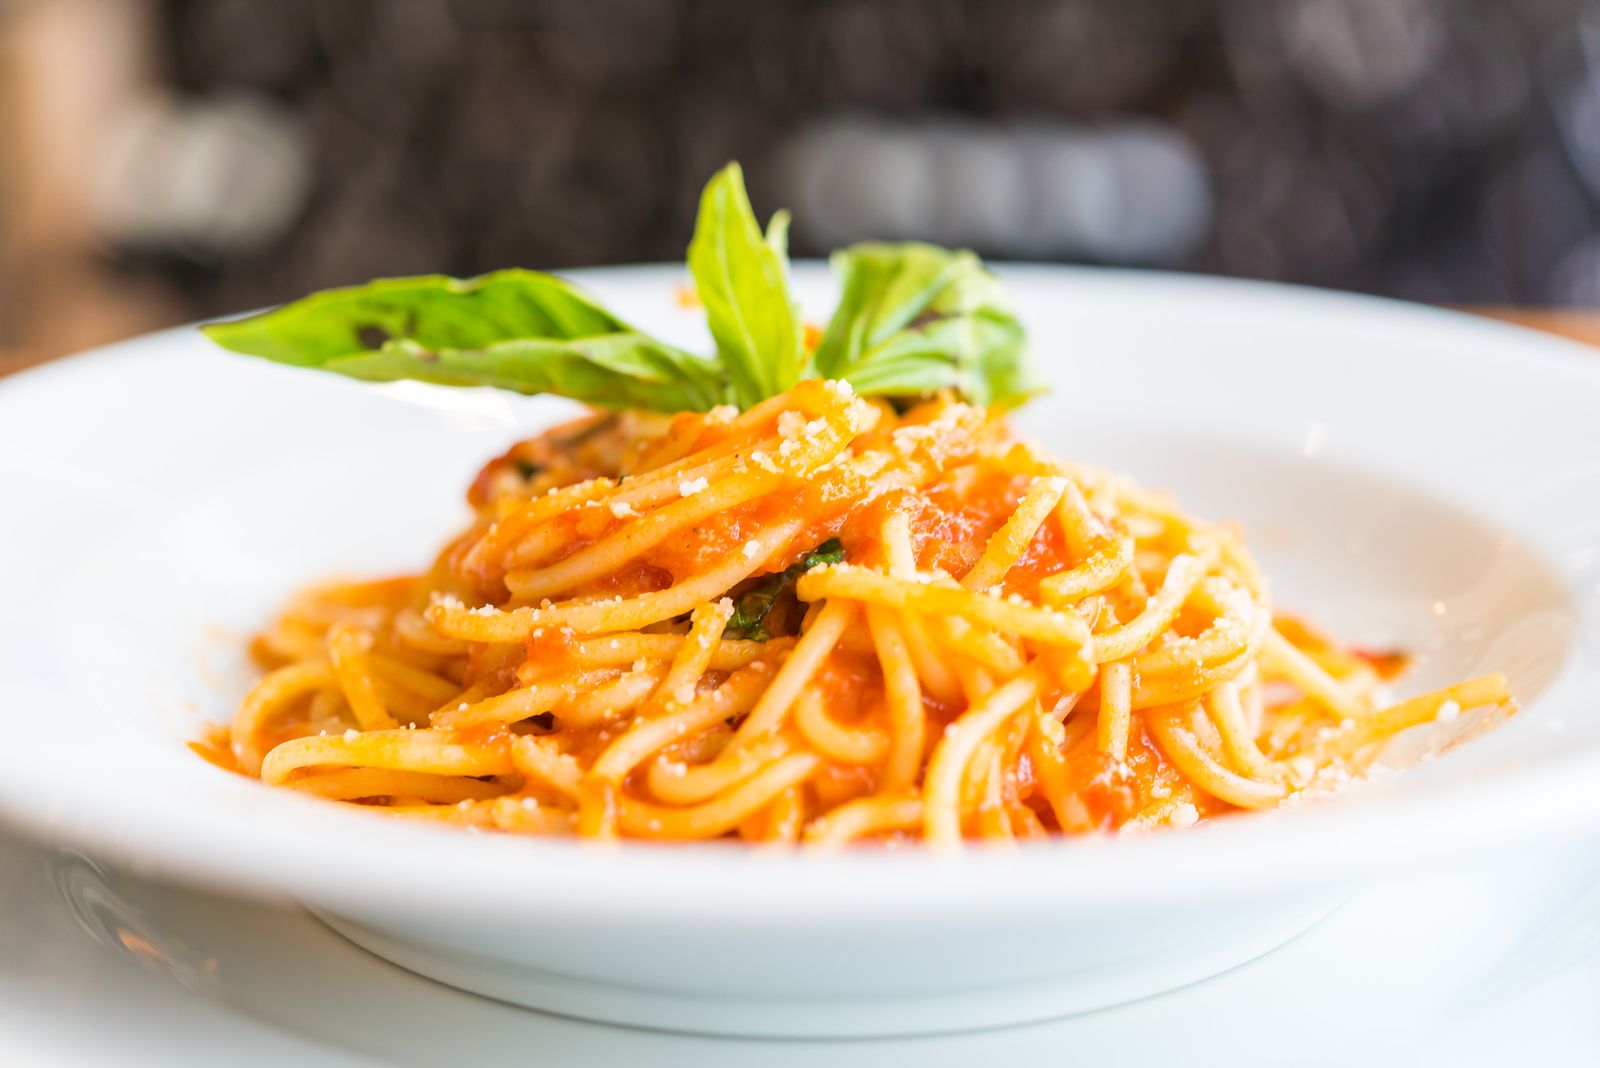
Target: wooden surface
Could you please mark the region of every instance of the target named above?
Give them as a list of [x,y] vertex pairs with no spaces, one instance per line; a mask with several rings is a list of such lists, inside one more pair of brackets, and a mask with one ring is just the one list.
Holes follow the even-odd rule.
[[32,365],[43,361],[39,357],[20,350],[0,348],[0,376]]
[[1582,311],[1566,309],[1501,308],[1468,308],[1464,310],[1524,326],[1564,336],[1593,345],[1600,346],[1600,311]]
[[[1508,307],[1467,307],[1462,310],[1566,337],[1600,347],[1600,310],[1541,309]],[[0,349],[0,376],[44,361],[47,356],[22,350]]]

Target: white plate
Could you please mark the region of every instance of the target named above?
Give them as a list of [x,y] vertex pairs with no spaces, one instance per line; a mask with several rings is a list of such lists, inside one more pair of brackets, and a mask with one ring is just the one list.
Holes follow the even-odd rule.
[[[1529,710],[1509,727],[1437,761],[1325,804],[1142,839],[1076,841],[945,858],[909,851],[814,857],[713,846],[600,848],[407,826],[264,789],[205,765],[182,747],[202,718],[226,719],[247,679],[241,642],[294,586],[331,573],[415,568],[465,516],[459,495],[479,462],[569,407],[558,401],[403,385],[373,388],[220,354],[190,330],[154,335],[0,383],[0,586],[8,596],[0,633],[0,811],[34,831],[159,871],[243,892],[289,892],[341,919],[345,931],[406,964],[461,985],[579,1015],[660,1026],[751,1033],[892,1033],[980,1026],[1091,1008],[1192,980],[1264,951],[1325,912],[1357,875],[1377,865],[1593,825],[1600,816],[1600,668],[1600,363],[1580,347],[1442,312],[1353,297],[1192,278],[1018,267],[1005,270],[1056,390],[1022,419],[1049,446],[1175,489],[1194,511],[1244,520],[1284,604],[1298,607],[1360,643],[1400,642],[1424,654],[1416,685],[1502,667]],[[676,268],[633,268],[580,277],[641,326],[693,339],[699,324],[671,300]],[[804,303],[816,315],[830,303],[832,286],[814,266],[797,272]]]
[[1068,1049],[1076,1063],[1132,1068],[1224,1064],[1237,1068],[1449,1065],[1460,1068],[1531,1064],[1559,1068],[1600,1063],[1600,1032],[1593,1017],[1594,993],[1600,986],[1600,929],[1592,922],[1600,901],[1600,841],[1561,851],[1526,850],[1443,866],[1403,879],[1375,880],[1315,930],[1257,961],[1195,986],[1099,1012],[1027,1027],[929,1039],[804,1042],[717,1039],[593,1025],[487,1001],[428,982],[364,954],[303,913],[285,906],[249,904],[153,883],[72,853],[23,844],[0,833],[0,1059],[7,1068],[150,1068],[215,1063],[224,1049],[229,1068],[353,1068],[372,1065],[577,1066],[634,1064],[693,1068],[878,1067],[887,1063],[969,1067],[975,1063],[1059,1063]]

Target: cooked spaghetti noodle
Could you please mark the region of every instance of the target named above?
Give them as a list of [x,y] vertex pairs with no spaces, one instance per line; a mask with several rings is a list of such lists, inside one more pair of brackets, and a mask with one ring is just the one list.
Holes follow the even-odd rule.
[[1360,775],[1397,732],[1476,709],[1486,721],[1515,711],[1503,676],[1486,676],[1397,703],[1384,695],[1396,658],[1345,649],[1273,610],[1265,582],[1235,530],[1194,519],[1165,498],[1097,470],[1062,461],[1011,435],[1002,416],[942,395],[903,412],[857,396],[842,382],[809,379],[742,412],[595,414],[518,445],[485,468],[468,494],[479,515],[422,576],[320,587],[300,594],[254,647],[269,670],[247,697],[231,729],[237,765],[270,785],[397,815],[523,833],[680,840],[730,837],[820,846],[921,839],[934,846],[1189,823],[1236,809],[1264,809]]

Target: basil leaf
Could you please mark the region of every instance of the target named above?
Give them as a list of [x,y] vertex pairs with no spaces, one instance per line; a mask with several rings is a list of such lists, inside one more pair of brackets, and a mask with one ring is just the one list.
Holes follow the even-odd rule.
[[1026,333],[1012,311],[1000,282],[973,253],[914,243],[861,243],[835,253],[831,261],[842,282],[842,298],[813,357],[816,372],[823,377],[848,379],[859,393],[914,397],[950,387],[971,403],[1011,408],[1043,390],[1026,356]]
[[774,603],[785,586],[783,573],[768,575],[735,599],[735,609],[724,629],[723,639],[740,639],[766,642],[772,637],[764,625],[765,618],[772,609]]
[[553,393],[604,408],[657,410],[662,412],[705,411],[721,402],[723,391],[721,377],[710,363],[637,333],[620,333],[572,340],[530,338],[501,341],[475,349],[428,349],[412,341],[392,341],[376,352],[329,360],[322,369],[369,381],[413,380],[452,386],[489,386],[527,394]]
[[769,220],[764,239],[767,244],[779,257],[783,258],[787,271],[788,234],[791,221],[790,213],[786,210],[779,209]]
[[205,325],[204,332],[224,348],[297,366],[320,369],[368,380],[410,379],[456,386],[492,386],[524,393],[554,393],[606,407],[635,407],[665,411],[704,410],[722,401],[720,370],[712,363],[636,332],[567,281],[539,272],[510,269],[466,281],[440,276],[386,279],[359,286],[321,292],[278,309],[244,319]]
[[839,538],[831,538],[808,553],[801,560],[782,571],[763,577],[735,597],[735,610],[725,627],[723,638],[740,638],[765,642],[772,637],[764,623],[781,597],[791,593],[799,576],[817,565],[843,563],[844,551]]
[[513,338],[582,338],[632,330],[570,283],[539,271],[507,270],[465,280],[436,275],[382,279],[358,286],[323,291],[263,314],[202,327],[212,339],[232,350],[291,364],[318,367],[335,358],[379,349],[390,340],[411,340],[428,349],[471,349]]
[[489,386],[527,393],[555,393],[604,407],[702,411],[729,400],[746,409],[793,386],[803,374],[846,379],[861,393],[908,399],[951,388],[973,403],[1010,408],[1042,390],[1025,355],[1025,335],[996,279],[973,253],[920,244],[865,243],[837,252],[832,259],[843,280],[843,297],[813,358],[806,359],[801,320],[789,286],[788,213],[774,213],[764,232],[756,221],[738,164],[730,164],[711,178],[702,196],[688,261],[718,351],[710,358],[695,356],[641,333],[560,278],[534,271],[506,270],[463,281],[438,275],[378,280],[366,285],[325,291],[261,315],[202,327],[222,347],[284,363],[371,380],[411,379],[458,386]]
[[843,563],[844,559],[844,552],[841,540],[835,537],[822,543],[804,557],[800,564],[793,565],[784,572],[794,571],[794,577],[798,578],[799,574],[818,566]]
[[805,363],[799,314],[789,290],[787,247],[788,216],[782,212],[774,216],[764,235],[750,205],[739,166],[732,162],[709,181],[701,197],[696,227],[686,258],[736,404],[744,409],[788,389],[799,379]]

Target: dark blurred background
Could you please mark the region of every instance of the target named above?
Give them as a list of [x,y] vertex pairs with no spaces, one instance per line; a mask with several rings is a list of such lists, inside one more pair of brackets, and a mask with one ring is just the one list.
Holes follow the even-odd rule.
[[1287,280],[1447,303],[1600,305],[1600,1],[1577,0],[771,0],[0,0],[0,346],[44,355],[200,315],[237,310],[376,275],[679,259],[688,236],[698,187],[727,158],[743,160],[758,210],[794,209],[793,251],[806,256],[862,236],[920,236],[998,257],[1147,266]]

